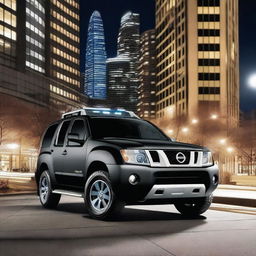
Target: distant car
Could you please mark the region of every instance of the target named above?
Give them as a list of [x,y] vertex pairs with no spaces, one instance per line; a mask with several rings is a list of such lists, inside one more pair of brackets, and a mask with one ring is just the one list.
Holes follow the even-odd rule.
[[36,177],[40,202],[46,208],[56,208],[62,195],[67,195],[84,198],[85,204],[92,218],[103,219],[110,217],[114,212],[118,211],[126,204],[174,204],[178,211],[185,215],[197,216],[206,211],[210,206],[212,199],[212,193],[218,185],[218,167],[214,164],[211,152],[206,148],[190,144],[175,142],[164,134],[161,130],[151,123],[140,119],[132,112],[121,110],[86,108],[63,114],[62,119],[49,126],[42,138],[40,153],[37,166]]

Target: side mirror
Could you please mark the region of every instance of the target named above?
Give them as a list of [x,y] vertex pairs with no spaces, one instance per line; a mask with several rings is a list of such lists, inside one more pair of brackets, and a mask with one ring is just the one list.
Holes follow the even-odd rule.
[[72,142],[76,143],[80,145],[83,145],[84,141],[84,140],[79,138],[79,134],[71,133],[69,133],[68,136],[68,142]]

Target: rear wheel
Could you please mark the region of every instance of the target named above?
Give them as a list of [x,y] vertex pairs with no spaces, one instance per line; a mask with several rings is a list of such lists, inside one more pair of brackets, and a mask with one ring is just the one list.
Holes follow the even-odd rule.
[[174,204],[176,208],[182,215],[189,216],[198,216],[207,211],[209,208],[212,202],[212,196],[208,196],[210,197],[206,197],[196,202],[192,203],[178,203]]
[[114,214],[119,212],[122,208],[124,204],[119,201],[114,193],[109,177],[107,172],[103,171],[96,171],[89,177],[86,183],[85,188],[85,203],[89,212],[90,216],[96,219],[106,219],[113,216]]
[[61,195],[52,193],[52,186],[50,178],[48,171],[43,171],[40,177],[39,182],[39,195],[40,201],[43,207],[51,209],[54,208],[56,208],[60,200],[61,196]]

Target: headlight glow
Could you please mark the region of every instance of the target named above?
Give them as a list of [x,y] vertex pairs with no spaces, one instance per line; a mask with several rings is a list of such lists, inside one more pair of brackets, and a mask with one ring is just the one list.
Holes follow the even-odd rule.
[[202,163],[204,167],[205,166],[213,165],[213,160],[212,153],[210,151],[207,151],[203,152],[203,159]]
[[132,164],[145,165],[149,165],[149,160],[146,154],[145,150],[129,150],[121,149],[120,152],[124,161],[124,162]]

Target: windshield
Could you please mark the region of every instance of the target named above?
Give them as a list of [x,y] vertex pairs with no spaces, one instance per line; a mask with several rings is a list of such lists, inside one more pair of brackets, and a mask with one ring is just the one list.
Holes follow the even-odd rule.
[[142,120],[132,119],[127,119],[105,118],[91,118],[90,121],[92,136],[97,139],[113,137],[116,138],[139,139],[152,140],[160,140],[169,141],[169,138],[163,134],[160,130],[153,125],[147,122]]

